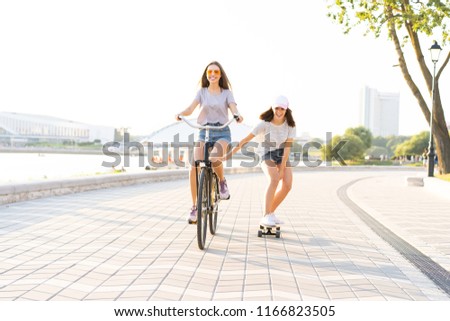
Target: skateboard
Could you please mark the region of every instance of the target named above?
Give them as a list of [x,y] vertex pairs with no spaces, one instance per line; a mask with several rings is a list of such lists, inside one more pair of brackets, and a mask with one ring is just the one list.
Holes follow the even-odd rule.
[[271,226],[262,225],[260,224],[258,232],[258,237],[262,237],[264,235],[275,235],[276,238],[280,238],[281,233],[279,225]]

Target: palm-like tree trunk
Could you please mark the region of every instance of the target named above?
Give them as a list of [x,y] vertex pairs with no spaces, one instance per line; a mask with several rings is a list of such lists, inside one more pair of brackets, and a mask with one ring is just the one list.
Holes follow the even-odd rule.
[[[440,96],[438,83],[439,77],[450,59],[450,52],[435,78],[435,103],[433,113],[433,133],[439,165],[439,171],[442,173],[450,173],[450,138],[447,126]],[[398,56],[400,69],[408,85],[417,101],[426,120],[430,124],[431,113],[426,102],[419,89],[410,75],[397,33],[394,16],[391,7],[386,8],[386,15],[388,19],[388,29],[389,35],[393,42]],[[410,37],[412,46],[416,55],[417,60],[431,96],[433,76],[426,65],[417,34],[407,21],[405,25]]]

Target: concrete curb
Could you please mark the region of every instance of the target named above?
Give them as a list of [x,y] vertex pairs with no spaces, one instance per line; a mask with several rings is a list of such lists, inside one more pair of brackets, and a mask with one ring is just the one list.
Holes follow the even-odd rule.
[[[95,176],[71,178],[36,182],[12,184],[8,185],[0,185],[0,204],[5,204],[35,199],[40,198],[81,192],[98,189],[165,181],[181,179],[188,179],[188,169],[177,169],[175,170],[166,170],[148,171],[141,173],[131,173],[109,174]],[[383,171],[423,171],[422,168],[391,166],[328,166],[312,167],[301,166],[293,168],[296,171],[370,171],[376,170]],[[225,168],[226,175],[253,173],[261,173],[261,169],[258,165],[257,167],[243,167]]]
[[98,176],[82,177],[45,181],[0,186],[0,204],[4,204],[46,197],[81,192],[98,189],[138,184],[187,178],[188,174],[188,170],[164,170],[151,172],[139,173],[109,174]]
[[420,187],[424,186],[424,178],[422,177],[407,177],[407,185],[410,186],[420,186]]

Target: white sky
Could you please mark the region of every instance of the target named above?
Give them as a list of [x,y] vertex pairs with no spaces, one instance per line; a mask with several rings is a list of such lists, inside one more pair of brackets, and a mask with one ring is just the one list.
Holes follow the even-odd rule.
[[[194,98],[203,68],[212,60],[220,61],[229,76],[239,109],[247,124],[254,125],[260,113],[268,107],[273,96],[283,94],[289,98],[297,124],[297,133],[308,132],[313,136],[325,138],[325,133],[341,134],[348,127],[358,126],[360,91],[366,84],[381,91],[400,92],[400,134],[414,134],[427,129],[427,123],[404,81],[399,69],[391,67],[398,62],[391,42],[371,36],[364,37],[358,30],[344,36],[341,26],[326,18],[326,1],[266,0],[251,1],[231,0],[100,1],[96,0],[14,1],[0,0],[0,111],[8,111],[49,115],[92,124],[119,127],[129,127],[132,134],[148,134],[172,122],[175,114],[187,107]],[[448,122],[450,118],[450,82],[450,67],[444,71],[440,81],[441,94]],[[429,39],[429,44],[424,42],[426,59],[429,63],[428,48],[433,39]],[[422,85],[420,76],[417,72],[415,79]],[[447,54],[449,48],[444,48],[441,58]]]

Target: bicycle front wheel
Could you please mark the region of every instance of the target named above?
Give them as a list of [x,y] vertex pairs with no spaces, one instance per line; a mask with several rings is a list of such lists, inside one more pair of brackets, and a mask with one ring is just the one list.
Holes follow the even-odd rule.
[[212,175],[211,185],[210,192],[211,205],[210,203],[211,210],[209,222],[210,233],[213,235],[215,234],[217,227],[218,206],[219,204],[219,180],[216,174],[214,172]]
[[197,235],[198,247],[203,250],[205,246],[205,243],[207,231],[208,212],[209,202],[209,174],[206,169],[202,169],[200,176],[199,183],[198,193],[197,198]]

